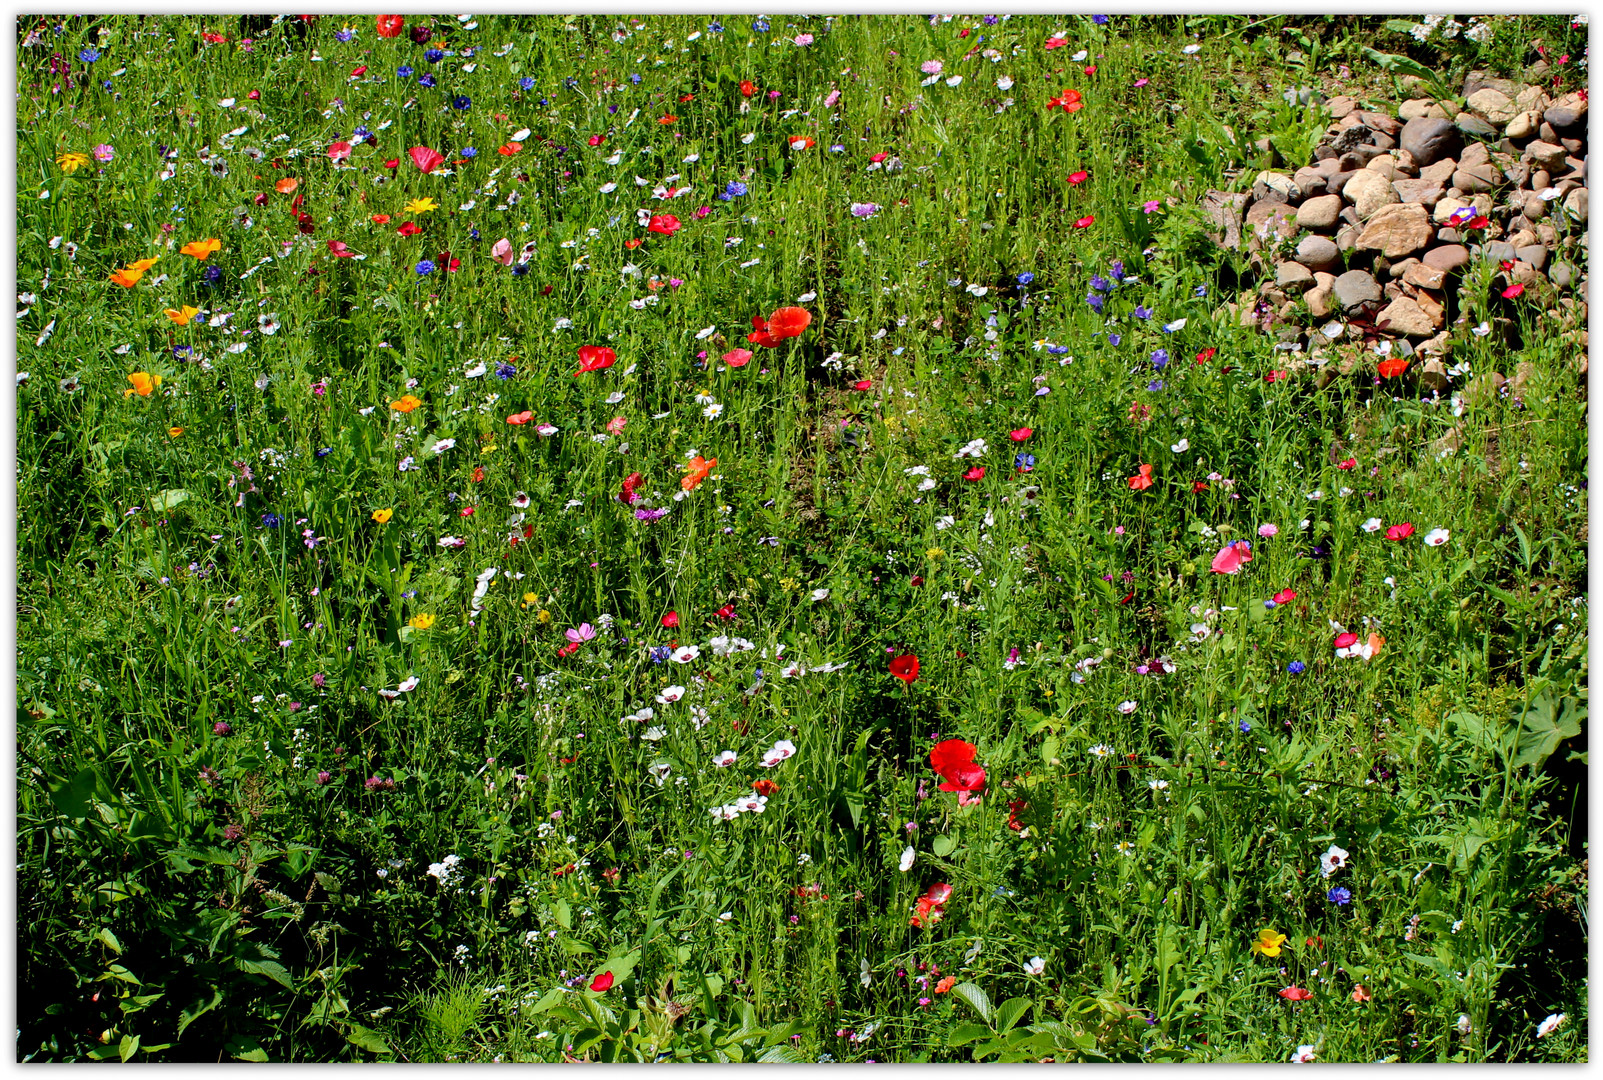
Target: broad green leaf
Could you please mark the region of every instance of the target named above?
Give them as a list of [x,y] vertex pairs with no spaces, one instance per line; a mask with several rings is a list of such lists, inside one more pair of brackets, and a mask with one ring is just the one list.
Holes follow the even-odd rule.
[[989,997],[982,988],[971,982],[962,982],[952,988],[953,997],[961,998],[970,1004],[985,1022],[990,1023],[993,1010]]
[[949,836],[943,834],[935,837],[932,843],[932,851],[935,856],[944,858],[952,853],[956,846],[956,842]]

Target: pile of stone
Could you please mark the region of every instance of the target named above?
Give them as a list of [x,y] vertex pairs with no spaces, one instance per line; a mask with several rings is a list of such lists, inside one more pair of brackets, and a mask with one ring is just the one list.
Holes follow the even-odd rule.
[[[1586,326],[1587,101],[1579,92],[1552,99],[1543,89],[1472,73],[1464,85],[1462,104],[1422,98],[1403,102],[1397,116],[1364,110],[1349,96],[1327,102],[1333,122],[1307,164],[1292,171],[1261,171],[1249,193],[1208,192],[1203,207],[1221,246],[1246,249],[1263,282],[1234,306],[1243,323],[1256,321],[1289,343],[1306,337],[1312,347],[1365,335],[1392,340],[1399,353],[1447,354],[1451,319],[1468,309],[1451,294],[1464,286],[1466,271],[1482,259],[1496,262],[1495,290],[1524,284],[1522,299],[1572,327]],[[1584,330],[1575,340],[1584,357]]]

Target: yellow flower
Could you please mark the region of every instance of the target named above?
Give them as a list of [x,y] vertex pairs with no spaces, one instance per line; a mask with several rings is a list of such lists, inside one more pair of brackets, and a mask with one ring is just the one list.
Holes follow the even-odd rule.
[[405,214],[422,214],[438,209],[438,205],[429,196],[410,201],[405,208]]
[[70,174],[74,173],[79,169],[89,164],[91,159],[89,155],[81,152],[65,151],[57,157],[56,162],[63,172]]
[[159,256],[137,260],[127,265],[127,270],[133,272],[144,272],[154,266],[157,261],[159,261]]
[[542,608],[536,615],[536,621],[543,624],[551,621],[551,615],[549,611]]
[[1278,933],[1272,929],[1264,929],[1259,931],[1259,939],[1252,944],[1252,951],[1271,958],[1279,957],[1282,944],[1288,940],[1286,935]]
[[526,592],[522,598],[522,602],[525,609],[537,603],[537,595],[532,592]]
[[181,436],[184,432],[184,428],[176,426],[168,428],[167,434],[171,437],[175,438]]
[[937,547],[933,547],[926,550],[926,557],[932,561],[938,561],[943,557],[944,553],[943,549]]
[[429,613],[425,613],[414,616],[408,624],[415,629],[422,630],[428,629],[434,625],[436,621],[436,615]]
[[186,326],[199,312],[198,308],[184,304],[180,309],[164,309],[164,313],[171,321],[180,326]]
[[422,403],[421,399],[409,394],[402,396],[399,400],[391,402],[389,407],[398,412],[405,413],[409,413],[419,407]]
[[380,524],[384,524],[389,522],[393,515],[393,508],[385,508],[374,511],[372,515],[372,520]]

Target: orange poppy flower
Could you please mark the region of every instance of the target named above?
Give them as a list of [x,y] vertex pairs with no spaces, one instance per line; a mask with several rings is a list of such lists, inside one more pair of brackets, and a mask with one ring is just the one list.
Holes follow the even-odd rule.
[[186,326],[199,312],[198,308],[184,304],[180,309],[164,309],[164,313],[171,321],[180,326]]
[[423,402],[418,398],[410,394],[406,394],[396,401],[389,403],[392,410],[403,413],[409,413],[419,407]]
[[168,437],[176,438],[182,435],[185,429],[179,426],[169,427],[167,431]]
[[371,221],[375,224],[381,225],[388,224],[391,220],[391,216],[386,214],[376,214],[371,216]]
[[658,118],[657,122],[664,126],[671,125],[676,122],[678,118],[674,115],[670,114],[666,114],[663,116]]
[[109,280],[125,288],[131,288],[145,275],[143,270],[135,271],[124,269],[120,269],[111,272],[108,276]]
[[1381,362],[1378,367],[1379,374],[1383,377],[1389,378],[1399,376],[1406,370],[1410,362],[1407,358],[1395,357]]
[[131,272],[143,273],[152,267],[159,259],[160,256],[137,260],[129,264],[126,269]]
[[1143,464],[1139,466],[1138,475],[1128,478],[1129,487],[1133,490],[1144,490],[1151,487],[1154,482],[1151,478],[1153,466],[1149,464]]
[[943,994],[949,992],[957,982],[957,976],[948,975],[944,977],[935,985],[935,994]]
[[294,192],[298,186],[298,179],[286,177],[277,181],[275,185],[275,190],[282,194],[289,194]]
[[631,250],[640,246],[642,242],[639,238],[632,238],[625,241],[625,247]]
[[757,93],[757,87],[750,79],[741,81],[739,88],[742,96],[750,98]]
[[519,152],[522,148],[522,143],[517,141],[510,141],[501,146],[498,151],[503,156],[512,156]]
[[205,261],[210,255],[221,249],[221,241],[217,238],[209,238],[204,240],[189,243],[180,249],[180,253],[191,256],[201,261]]
[[510,425],[521,425],[526,424],[532,420],[532,411],[524,411],[516,414],[509,415],[505,421]]
[[161,385],[162,379],[160,375],[153,376],[145,372],[136,372],[128,375],[128,380],[132,385],[132,389],[123,391],[125,397],[134,394],[144,397],[148,396]]
[[718,463],[717,458],[705,459],[699,455],[695,455],[686,466],[687,474],[681,481],[681,488],[687,492],[692,491],[703,482]]

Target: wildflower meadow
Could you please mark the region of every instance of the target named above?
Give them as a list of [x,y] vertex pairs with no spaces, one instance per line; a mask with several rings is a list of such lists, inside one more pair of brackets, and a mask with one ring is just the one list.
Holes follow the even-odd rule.
[[1105,15],[22,15],[17,23],[17,1059],[30,1061],[1575,1062],[1587,1060],[1586,17]]

